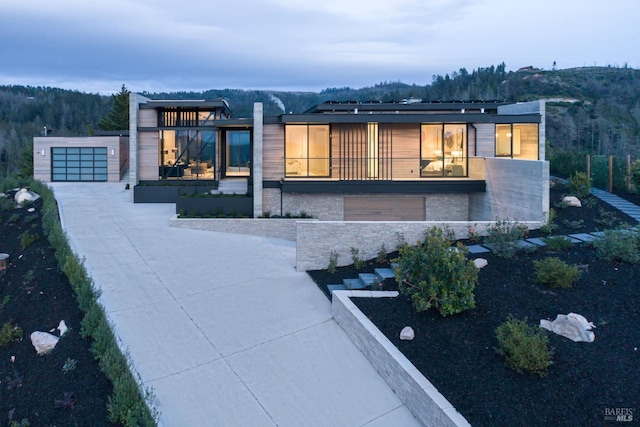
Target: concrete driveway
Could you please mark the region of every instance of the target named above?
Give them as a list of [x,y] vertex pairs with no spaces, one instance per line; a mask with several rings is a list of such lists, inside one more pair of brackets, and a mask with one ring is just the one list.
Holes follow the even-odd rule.
[[175,209],[173,204],[132,204],[123,183],[53,183],[53,188],[60,207],[63,224],[75,252],[86,259],[86,268],[102,293],[101,300],[123,345],[130,353],[134,368],[144,385],[154,390],[161,426],[413,426],[419,424],[331,317],[331,304],[307,275],[295,271],[295,244],[284,240],[211,232],[169,228],[168,221]]

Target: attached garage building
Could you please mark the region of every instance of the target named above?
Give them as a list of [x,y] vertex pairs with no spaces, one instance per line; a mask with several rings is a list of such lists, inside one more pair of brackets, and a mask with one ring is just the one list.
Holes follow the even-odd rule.
[[68,137],[34,137],[34,177],[39,180],[45,182],[118,182],[128,167],[128,136],[116,135],[118,136]]

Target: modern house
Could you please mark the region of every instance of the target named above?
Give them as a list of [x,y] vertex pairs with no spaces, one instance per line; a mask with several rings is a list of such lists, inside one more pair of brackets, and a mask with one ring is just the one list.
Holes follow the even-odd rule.
[[[181,192],[219,188],[223,192],[232,183],[241,183],[252,198],[253,216],[305,213],[323,221],[490,221],[499,218],[515,218],[525,221],[540,221],[549,210],[548,191],[549,166],[545,160],[544,102],[515,103],[474,101],[462,102],[424,102],[413,100],[395,103],[369,102],[325,102],[303,113],[264,117],[261,103],[254,104],[253,118],[233,118],[226,100],[200,101],[153,100],[131,93],[130,106],[130,180],[133,202],[169,201]],[[169,196],[144,195],[144,187],[162,185]]]

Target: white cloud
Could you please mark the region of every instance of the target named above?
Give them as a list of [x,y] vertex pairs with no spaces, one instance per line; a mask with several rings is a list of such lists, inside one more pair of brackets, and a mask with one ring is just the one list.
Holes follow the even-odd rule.
[[217,87],[320,89],[330,86],[367,86],[386,80],[402,80],[408,83],[429,83],[433,74],[441,74],[464,67],[471,70],[505,61],[509,70],[529,64],[549,69],[554,60],[561,67],[608,64],[638,66],[636,42],[640,33],[635,21],[640,14],[640,3],[635,0],[612,0],[608,3],[592,0],[517,2],[510,0],[326,0],[318,2],[302,0],[238,0],[231,2],[197,0],[182,4],[166,0],[71,0],[19,2],[0,0],[0,61],[3,65],[0,84],[35,84],[62,83],[103,88],[111,84],[116,92],[123,82],[135,90],[207,89]]

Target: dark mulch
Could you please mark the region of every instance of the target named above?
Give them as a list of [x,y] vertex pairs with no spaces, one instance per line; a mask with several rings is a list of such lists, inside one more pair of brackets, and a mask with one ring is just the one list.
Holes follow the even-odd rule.
[[[585,426],[605,424],[605,409],[610,408],[633,408],[636,421],[640,407],[640,268],[636,265],[610,263],[598,260],[593,249],[586,245],[574,245],[571,250],[555,253],[542,249],[532,253],[520,252],[511,260],[483,254],[490,264],[480,271],[476,294],[476,309],[444,318],[434,311],[416,313],[407,297],[373,299],[353,298],[354,302],[402,352],[474,426],[521,425],[531,426],[542,425]],[[555,350],[553,363],[546,378],[517,373],[505,367],[502,358],[496,351],[495,328],[510,315],[533,324],[571,312],[582,314],[596,325],[594,343],[579,343],[548,333],[550,344]],[[610,222],[615,215],[613,226],[619,223],[636,224],[632,219],[596,199],[583,208],[556,209],[558,227],[553,234],[571,234],[605,229],[602,218]],[[571,264],[578,265],[583,271],[581,281],[572,289],[550,289],[533,282],[533,261],[554,255]],[[322,290],[327,283],[339,283],[342,277],[357,277],[357,271],[351,266],[340,268],[333,276],[322,270],[308,272]],[[406,326],[411,326],[417,335],[414,341],[399,341],[399,331]],[[566,190],[555,187],[551,192],[552,207]],[[584,220],[584,227],[574,230],[562,222]],[[385,283],[386,290],[396,288],[395,283]]]
[[[109,381],[101,371],[90,350],[90,341],[82,339],[80,333],[82,316],[67,277],[59,271],[53,250],[43,233],[40,215],[42,199],[33,202],[35,213],[28,213],[27,207],[0,211],[0,252],[10,254],[8,269],[0,276],[0,324],[10,322],[22,328],[23,336],[21,340],[0,348],[0,426],[11,420],[18,422],[27,419],[32,426],[109,426],[107,408],[107,401],[112,389]],[[57,327],[62,319],[69,328],[52,352],[38,357],[30,339],[30,334],[35,331],[47,332]],[[36,241],[24,249],[21,248],[21,235],[26,232],[39,237]],[[76,361],[76,368],[66,373],[62,368],[68,358]]]

